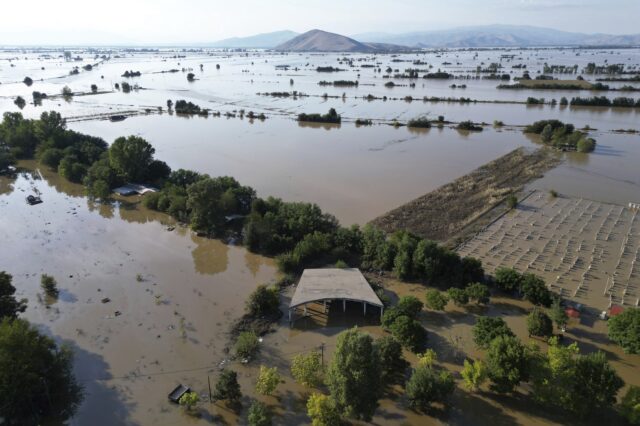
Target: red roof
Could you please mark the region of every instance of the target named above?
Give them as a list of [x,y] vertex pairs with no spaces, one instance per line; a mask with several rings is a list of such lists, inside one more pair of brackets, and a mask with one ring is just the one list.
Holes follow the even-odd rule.
[[580,312],[574,308],[572,307],[568,307],[565,311],[567,315],[571,318],[579,318],[580,316]]
[[609,316],[615,316],[621,314],[624,310],[625,309],[621,306],[617,305],[612,305],[609,310]]

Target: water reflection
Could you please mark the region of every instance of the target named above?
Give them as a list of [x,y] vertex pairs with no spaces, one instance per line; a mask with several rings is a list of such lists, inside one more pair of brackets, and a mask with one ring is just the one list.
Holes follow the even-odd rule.
[[192,252],[195,269],[198,273],[206,275],[214,275],[226,271],[229,263],[229,247],[221,241],[203,238],[192,233],[191,239],[197,246]]
[[323,129],[329,131],[335,129],[340,129],[342,124],[326,123],[302,122],[298,121],[298,125],[300,128],[304,128]]

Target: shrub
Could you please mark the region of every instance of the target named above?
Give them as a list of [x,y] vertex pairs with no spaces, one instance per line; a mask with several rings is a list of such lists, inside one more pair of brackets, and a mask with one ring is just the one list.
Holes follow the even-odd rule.
[[47,296],[54,297],[58,297],[59,291],[57,287],[57,283],[54,277],[46,274],[42,274],[41,279],[41,286]]
[[258,337],[255,332],[250,331],[246,331],[240,333],[236,342],[235,347],[235,352],[236,356],[242,359],[250,359],[258,352],[259,348],[259,342]]
[[478,390],[487,379],[487,371],[486,366],[482,360],[476,360],[472,362],[465,359],[464,362],[464,366],[461,372],[462,377],[464,382],[463,386],[469,391],[474,391]]
[[477,304],[485,304],[489,303],[490,299],[490,293],[489,288],[485,285],[481,283],[473,283],[466,286],[465,292],[470,300],[475,300]]
[[213,395],[214,400],[227,400],[230,404],[235,404],[239,402],[242,396],[239,384],[237,380],[237,373],[234,371],[224,369],[221,373],[215,386],[215,389]]
[[628,308],[620,314],[613,317],[608,320],[608,334],[610,339],[622,347],[625,353],[636,354],[640,353],[640,309],[636,308]]
[[180,405],[186,407],[184,408],[189,411],[197,404],[199,400],[199,395],[195,392],[187,392],[180,397],[179,402]]
[[254,318],[258,318],[272,316],[280,313],[279,306],[279,294],[277,288],[270,288],[265,285],[259,285],[251,294],[247,300],[245,309],[248,315]]
[[497,287],[503,291],[510,293],[520,289],[522,280],[522,275],[514,269],[510,268],[501,267],[496,269],[495,274],[495,283]]
[[548,337],[552,335],[553,331],[553,325],[552,321],[549,316],[537,308],[533,308],[535,309],[527,315],[527,329],[530,336]]
[[477,347],[484,349],[487,349],[492,341],[497,337],[502,336],[514,336],[514,334],[503,319],[499,318],[481,316],[477,318],[476,323],[472,329],[473,340]]
[[459,130],[466,131],[482,131],[484,127],[474,124],[472,121],[468,120],[459,123],[456,128]]
[[389,328],[389,329],[393,336],[405,347],[416,353],[420,352],[426,344],[427,336],[427,332],[418,321],[404,315],[400,315]]
[[431,122],[426,117],[422,117],[420,118],[415,118],[408,121],[407,126],[413,128],[431,128],[432,126]]
[[433,402],[445,402],[455,389],[455,383],[451,374],[446,371],[442,371],[438,372],[430,367],[423,366],[415,369],[411,377],[408,382],[405,390],[411,407],[418,410],[427,411]]
[[307,406],[307,415],[312,419],[312,426],[340,426],[342,422],[341,416],[334,399],[332,397],[317,393],[312,393],[307,401],[306,408]]
[[431,289],[426,292],[426,305],[429,309],[442,311],[444,310],[449,300],[448,296],[439,291],[435,289]]
[[518,205],[518,199],[516,195],[512,194],[506,198],[507,207],[512,210],[513,209],[515,209]]
[[254,400],[249,408],[248,413],[248,422],[249,426],[272,426],[272,416],[271,412],[267,406],[259,401]]
[[270,395],[274,392],[281,380],[276,367],[269,368],[261,364],[256,386],[256,390],[259,394],[264,395]]
[[321,355],[317,352],[311,352],[307,354],[298,354],[292,359],[291,366],[291,372],[293,377],[296,382],[310,388],[319,386],[322,382],[323,378],[323,369],[321,363]]
[[453,287],[449,289],[448,288],[447,293],[450,299],[458,306],[462,306],[466,305],[469,301],[469,297],[466,291],[458,288]]

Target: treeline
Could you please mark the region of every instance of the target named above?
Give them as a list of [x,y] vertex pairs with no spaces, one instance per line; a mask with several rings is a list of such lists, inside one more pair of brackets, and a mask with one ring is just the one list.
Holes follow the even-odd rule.
[[619,97],[612,99],[610,99],[605,96],[596,96],[587,98],[575,97],[571,99],[570,104],[572,106],[598,106],[611,107],[634,108],[640,108],[640,99],[636,100],[634,98],[624,97]]
[[[209,109],[202,108],[199,106],[189,101],[181,100],[177,100],[174,107],[176,113],[180,114],[195,115],[208,115]],[[168,100],[168,106],[170,105]]]
[[327,114],[320,114],[316,113],[314,114],[310,114],[302,113],[298,115],[298,121],[303,122],[331,123],[337,124],[341,124],[341,117],[334,108],[331,108]]
[[357,87],[360,83],[357,81],[339,80],[331,82],[329,81],[324,81],[324,80],[317,83],[321,86],[325,86],[344,87]]
[[591,152],[595,149],[596,141],[588,137],[585,133],[575,130],[574,124],[566,124],[558,120],[542,120],[534,123],[526,127],[524,133],[531,133],[540,135],[541,139],[544,144],[549,145],[562,150],[576,150],[579,152]]

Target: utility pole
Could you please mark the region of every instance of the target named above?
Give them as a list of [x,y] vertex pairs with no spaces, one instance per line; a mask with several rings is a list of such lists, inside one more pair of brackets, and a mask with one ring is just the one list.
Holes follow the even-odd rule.
[[211,388],[210,377],[209,375],[207,376],[208,380],[209,397],[209,401],[211,404],[212,400],[212,395]]
[[321,351],[321,363],[323,370],[324,368],[324,349],[325,343],[323,342],[320,347]]

